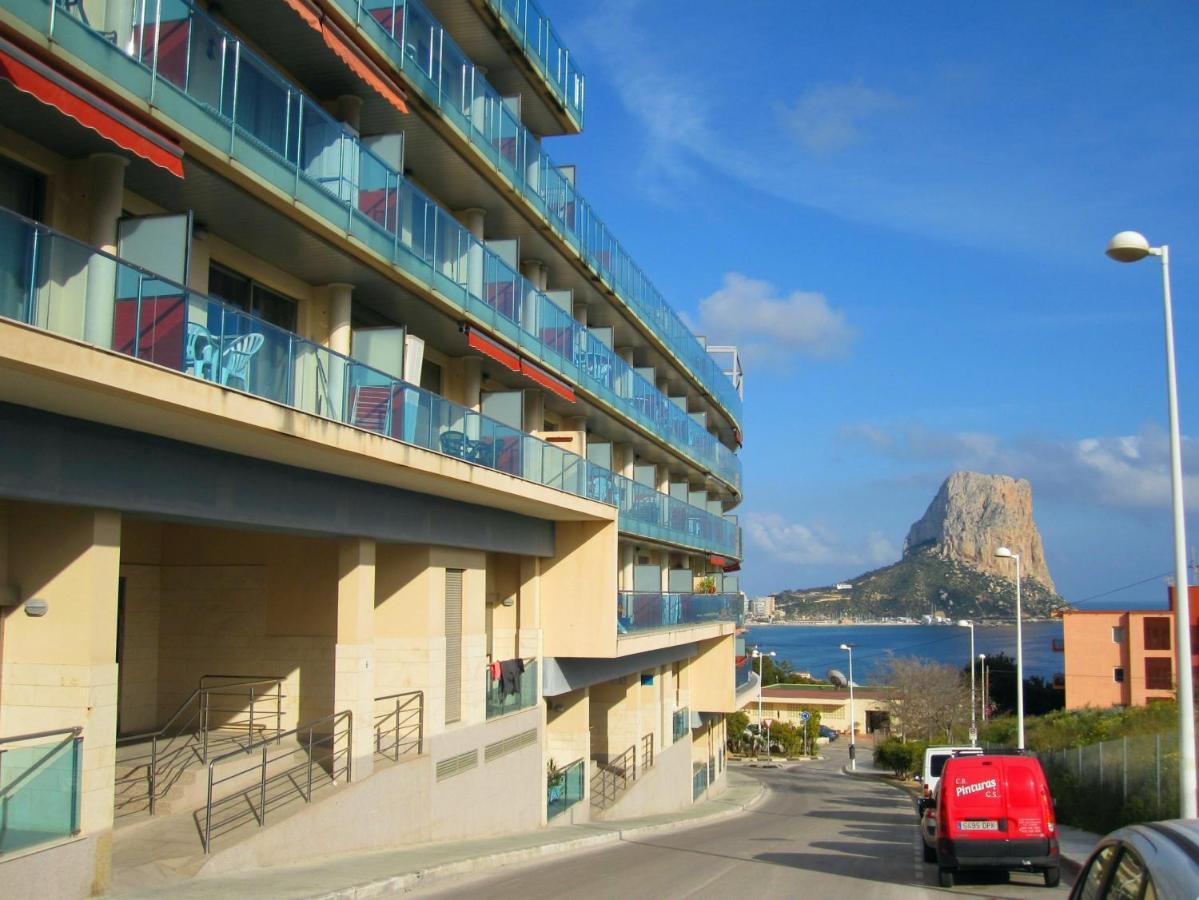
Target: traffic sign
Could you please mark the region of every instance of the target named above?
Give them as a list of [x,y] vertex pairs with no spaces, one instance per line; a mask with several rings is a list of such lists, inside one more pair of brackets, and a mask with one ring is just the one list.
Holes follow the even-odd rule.
[[809,719],[810,715],[808,711],[801,711],[799,715],[801,721],[806,723]]
[[771,718],[767,718],[763,720],[765,727],[769,729],[772,725],[773,720]]
[[969,730],[969,739],[972,745],[976,743],[978,736],[977,728],[975,726],[971,726]]

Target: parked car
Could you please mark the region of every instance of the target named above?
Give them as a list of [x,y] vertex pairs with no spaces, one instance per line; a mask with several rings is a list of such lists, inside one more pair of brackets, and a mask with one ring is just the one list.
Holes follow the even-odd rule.
[[957,755],[982,755],[982,748],[970,746],[935,746],[926,748],[924,756],[923,766],[920,778],[924,786],[923,795],[928,798],[934,795],[943,767],[947,760]]
[[1082,867],[1071,893],[1071,900],[1104,900],[1120,898],[1143,898],[1157,900],[1192,900],[1199,895],[1199,820],[1171,820],[1128,826],[1117,830],[1101,840]]
[[825,738],[830,742],[835,741],[839,735],[837,731],[827,726],[821,725],[819,728],[819,737]]
[[970,754],[950,757],[944,765],[934,797],[919,800],[925,861],[937,863],[941,887],[953,887],[956,873],[964,869],[1040,871],[1047,887],[1056,886],[1060,880],[1060,855],[1052,798],[1040,763],[1034,756]]

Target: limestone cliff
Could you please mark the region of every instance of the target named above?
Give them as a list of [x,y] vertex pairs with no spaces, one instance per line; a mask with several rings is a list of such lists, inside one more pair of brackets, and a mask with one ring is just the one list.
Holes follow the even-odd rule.
[[917,548],[927,547],[932,553],[947,559],[967,563],[984,572],[1010,578],[1015,574],[1013,561],[994,557],[995,548],[1006,546],[1021,556],[1022,576],[1036,580],[1051,593],[1057,592],[1046,562],[1042,541],[1032,517],[1032,489],[1028,481],[1000,475],[987,475],[971,472],[955,472],[947,478],[921,519],[912,525],[905,541],[904,552],[905,559]]

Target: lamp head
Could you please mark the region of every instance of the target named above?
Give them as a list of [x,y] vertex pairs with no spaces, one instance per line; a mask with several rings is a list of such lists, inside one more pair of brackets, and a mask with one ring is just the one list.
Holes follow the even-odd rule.
[[1005,546],[1001,546],[995,551],[994,556],[1001,558],[1012,558],[1014,555],[1009,548]]
[[1151,253],[1151,248],[1146,238],[1140,233],[1133,231],[1123,231],[1111,238],[1105,252],[1111,258],[1119,262],[1133,262],[1138,261]]
[[963,619],[958,621],[957,625],[961,627],[973,628],[973,621]]
[[851,651],[851,646],[842,642],[839,649],[843,651]]
[[986,657],[986,653],[981,653],[979,654],[978,655],[980,660],[981,660],[985,661]]

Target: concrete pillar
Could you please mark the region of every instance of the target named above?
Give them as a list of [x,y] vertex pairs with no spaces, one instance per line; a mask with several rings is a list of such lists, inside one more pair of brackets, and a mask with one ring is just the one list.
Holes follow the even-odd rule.
[[376,554],[376,542],[365,539],[350,539],[339,543],[339,558],[334,687],[334,712],[349,710],[353,717],[350,746],[352,780],[361,780],[373,772],[375,672],[375,642],[374,638]]
[[544,430],[545,396],[541,389],[531,389],[524,391],[523,418],[523,429],[530,434],[538,434]]
[[354,95],[341,95],[336,98],[334,109],[334,114],[342,122],[348,125],[357,133],[361,134],[361,112],[363,101],[361,97]]
[[[128,161],[124,156],[108,153],[97,153],[88,158],[88,205],[87,242],[109,253],[116,253],[117,225],[123,206],[124,174]],[[94,256],[88,264],[84,325],[84,341],[111,349],[113,337],[115,286],[117,269],[114,262]]]
[[119,513],[39,504],[0,504],[0,541],[7,543],[7,581],[15,586],[22,604],[36,598],[48,604],[44,617],[30,617],[19,607],[5,612],[0,653],[0,734],[11,735],[80,726],[82,730],[80,825],[83,838],[94,841],[94,892],[105,892],[110,878],[111,832],[113,822],[117,696],[116,632],[121,520]]
[[633,590],[633,572],[636,556],[636,547],[630,543],[624,543],[619,547],[620,581],[620,590],[629,591]]
[[351,317],[353,285],[342,283],[332,283],[324,286],[329,302],[329,348],[348,357],[352,352],[352,334]]
[[527,279],[540,291],[546,291],[548,282],[548,268],[542,261],[528,257],[520,262],[520,272]]
[[631,480],[633,479],[633,470],[635,459],[634,447],[630,444],[613,443],[613,449],[614,459],[613,463],[614,469],[619,474]]
[[573,305],[573,315],[576,320],[584,326],[588,326],[588,307],[586,301],[575,301]]
[[476,411],[481,409],[482,360],[478,357],[466,357],[461,360],[462,366],[462,398],[460,402],[464,405]]
[[659,463],[656,467],[656,475],[655,482],[656,490],[664,494],[669,494],[670,473],[667,465]]

